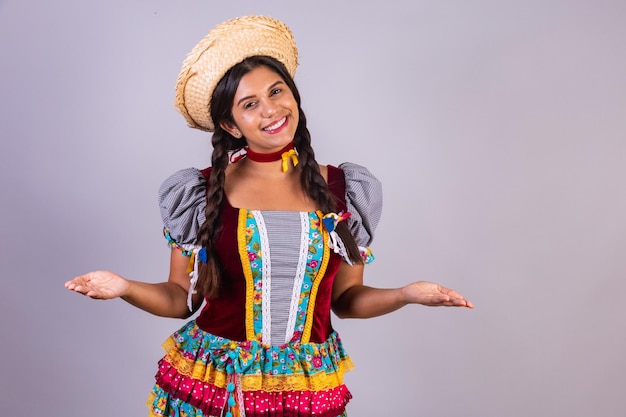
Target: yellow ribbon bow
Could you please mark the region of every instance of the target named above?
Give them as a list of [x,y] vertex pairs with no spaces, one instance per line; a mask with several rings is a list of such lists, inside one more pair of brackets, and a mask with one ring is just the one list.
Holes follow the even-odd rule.
[[298,159],[297,155],[298,155],[295,149],[289,149],[291,150],[285,152],[281,154],[282,162],[282,171],[287,173],[289,160],[290,158],[295,168],[298,164]]

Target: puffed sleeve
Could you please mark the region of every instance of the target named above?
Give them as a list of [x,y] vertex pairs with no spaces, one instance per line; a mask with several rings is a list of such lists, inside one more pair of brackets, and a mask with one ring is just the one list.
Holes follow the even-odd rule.
[[369,247],[373,240],[375,230],[380,220],[382,212],[382,184],[367,168],[353,163],[346,162],[338,166],[344,171],[346,190],[346,206],[351,215],[347,220],[349,228],[356,240],[367,263],[374,259]]
[[200,227],[205,220],[206,196],[206,181],[200,170],[193,168],[188,168],[176,172],[164,181],[159,190],[158,195],[159,205],[164,227],[164,234],[170,246],[180,248],[188,257],[195,247],[197,235]]

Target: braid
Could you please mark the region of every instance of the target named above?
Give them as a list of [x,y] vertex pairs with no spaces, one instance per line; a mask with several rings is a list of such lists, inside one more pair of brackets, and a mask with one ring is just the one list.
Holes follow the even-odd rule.
[[205,296],[210,299],[214,298],[218,295],[220,284],[220,274],[221,266],[218,259],[215,248],[215,244],[220,227],[219,217],[224,196],[225,171],[228,164],[228,154],[230,141],[226,136],[230,136],[220,129],[217,129],[212,138],[212,142],[214,149],[212,155],[212,169],[207,186],[207,205],[205,211],[206,220],[199,229],[198,240],[199,245],[205,248],[207,252],[207,264],[200,263],[199,274],[199,286]]
[[[323,213],[333,212],[336,211],[336,197],[332,193],[320,172],[311,143],[310,133],[306,127],[306,118],[301,108],[299,112],[300,119],[298,128],[296,134],[296,146],[298,151],[300,164],[302,165],[301,178],[301,185],[307,195],[309,195],[319,206]],[[348,228],[346,222],[339,222],[335,230],[343,242],[346,248],[348,257],[353,263],[363,263],[363,259],[361,255],[357,244],[352,234]]]
[[300,164],[302,165],[301,179],[301,185],[307,195],[317,202],[323,212],[334,211],[336,206],[334,198],[320,172],[318,163],[315,158],[314,152],[310,144],[308,128],[305,135],[300,135],[301,139],[295,144],[298,151]]

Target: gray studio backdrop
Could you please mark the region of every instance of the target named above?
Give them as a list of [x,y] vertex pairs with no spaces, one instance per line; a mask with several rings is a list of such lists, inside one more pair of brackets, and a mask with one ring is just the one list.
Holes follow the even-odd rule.
[[533,416],[624,417],[626,250],[626,1],[464,1],[251,1],[5,0],[0,2],[0,170],[2,234],[0,253],[0,322],[1,326],[0,415],[15,417],[142,416],[164,339],[183,322],[150,316],[119,301],[94,301],[63,289],[64,280],[93,269],[110,269],[135,279],[157,282],[167,277],[168,250],[162,236],[156,194],[160,182],[177,168],[208,166],[209,136],[188,128],[173,108],[173,86],[184,55],[214,24],[243,14],[266,14],[286,21],[295,34],[302,57],[296,77],[320,162],[336,164],[348,160],[368,166],[385,184],[385,210],[373,248],[378,259],[367,270],[366,283],[390,288],[418,279],[435,280],[462,292],[476,304],[476,310],[412,307],[372,320],[334,320],[357,366],[346,378],[354,396],[349,416],[512,417]]

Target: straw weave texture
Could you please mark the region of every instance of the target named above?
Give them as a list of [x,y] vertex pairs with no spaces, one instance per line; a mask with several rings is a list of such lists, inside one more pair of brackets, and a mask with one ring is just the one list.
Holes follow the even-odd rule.
[[230,68],[251,56],[260,55],[273,57],[285,65],[293,78],[298,62],[298,53],[293,35],[289,28],[278,20],[263,16],[246,16],[227,21],[215,27],[193,48],[184,61],[177,80],[176,89],[175,105],[191,127],[207,131],[214,131],[214,125],[210,115],[210,101],[216,85]]

